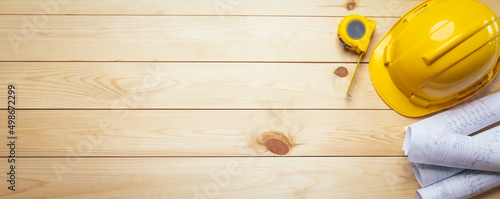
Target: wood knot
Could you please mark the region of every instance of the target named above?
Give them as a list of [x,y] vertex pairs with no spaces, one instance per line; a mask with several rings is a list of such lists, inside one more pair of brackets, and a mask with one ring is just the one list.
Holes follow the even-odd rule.
[[353,0],[348,0],[350,1],[346,2],[345,7],[346,5],[346,9],[350,11],[351,10],[355,10],[353,9],[357,8],[357,5],[355,1]]
[[285,155],[289,153],[291,149],[292,145],[292,144],[289,138],[282,134],[278,132],[272,131],[267,131],[269,132],[264,132],[259,135],[256,140],[259,145],[262,145],[266,147],[268,152],[269,151],[278,155]]
[[338,67],[335,71],[334,73],[338,76],[341,77],[346,77],[348,75],[348,71],[347,68],[346,68],[342,66],[340,67]]

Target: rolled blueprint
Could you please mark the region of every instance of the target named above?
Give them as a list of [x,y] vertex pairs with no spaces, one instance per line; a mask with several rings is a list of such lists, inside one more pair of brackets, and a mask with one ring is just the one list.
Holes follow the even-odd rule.
[[[463,171],[465,169],[439,166],[415,163],[412,164],[413,171],[418,182],[423,188],[431,184],[456,174]],[[500,142],[500,126],[496,127],[488,130],[474,136],[474,138],[486,139],[495,142]],[[422,134],[418,131],[433,131],[426,129],[414,128],[410,135],[414,133],[417,134]],[[426,132],[422,133],[423,134]]]
[[472,170],[467,170],[451,177],[436,183],[424,188],[417,190],[417,199],[464,199],[473,197],[478,195],[486,191],[496,187],[500,185],[500,173]]
[[465,170],[466,169],[447,167],[439,166],[415,163],[411,163],[414,174],[417,181],[421,187],[425,187],[449,177],[459,173]]
[[[494,123],[500,121],[500,92],[498,92],[487,96],[443,112],[413,124],[405,128],[407,133],[411,132],[413,128],[430,129],[437,131],[465,135],[469,135]],[[403,144],[403,149],[406,155],[409,147],[409,136],[406,136]]]
[[[456,107],[450,110],[441,113],[413,124],[406,127],[406,134],[403,147],[406,155],[408,151],[410,138],[409,134],[421,131],[436,131],[468,135],[473,133],[500,120],[500,103],[496,103],[500,100],[500,92],[498,92],[471,102]],[[412,163],[414,174],[422,188],[443,179],[463,171],[463,169],[450,168],[432,165],[425,165]],[[479,135],[487,135],[487,133],[485,132]]]
[[442,132],[438,132],[426,131],[428,132],[423,132],[411,134],[410,146],[408,152],[408,161],[416,163],[468,169],[480,170],[487,171],[500,172],[500,142],[498,141],[500,137],[497,133],[493,139],[483,139],[462,135]]

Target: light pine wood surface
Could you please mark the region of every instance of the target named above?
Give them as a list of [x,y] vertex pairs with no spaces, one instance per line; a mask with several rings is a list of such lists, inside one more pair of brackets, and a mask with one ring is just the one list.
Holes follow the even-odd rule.
[[[0,62],[0,73],[8,73],[7,81],[3,81],[1,86],[6,87],[9,82],[15,82],[18,87],[20,100],[18,107],[24,108],[156,108],[241,109],[272,108],[287,109],[343,109],[347,108],[364,109],[388,109],[387,105],[379,98],[370,81],[367,64],[362,64],[359,69],[351,93],[357,96],[346,100],[346,89],[352,77],[352,73],[342,78],[334,74],[337,67],[346,67],[350,72],[354,70],[355,64],[297,63],[156,63],[62,62]],[[0,93],[0,97],[6,98],[7,92]]]
[[418,188],[414,178],[411,173],[411,166],[407,164],[405,158],[357,158],[349,157],[341,158],[313,157],[264,157],[260,158],[242,157],[225,158],[85,158],[68,160],[57,158],[26,158],[19,161],[19,172],[24,174],[20,177],[26,190],[15,195],[5,191],[0,195],[5,197],[14,196],[22,198],[45,195],[49,195],[53,198],[91,198],[114,197],[145,198],[333,198],[409,198],[414,197],[414,190]]
[[[11,83],[17,84],[19,100],[18,108],[31,109],[175,109],[390,109],[380,98],[371,84],[367,64],[361,64],[358,70],[350,92],[353,97],[347,99],[345,93],[352,77],[351,72],[346,77],[339,77],[334,71],[341,66],[352,72],[357,64],[351,63],[157,63],[127,62],[123,63],[97,62],[0,62],[0,74],[8,74],[0,84],[3,89]],[[477,95],[473,99],[500,91],[500,81],[494,81]],[[1,92],[0,98],[7,99],[7,92]]]
[[[28,14],[77,15],[156,15],[161,16],[182,15],[197,16],[201,15],[232,16],[238,15],[249,16],[343,16],[351,14],[357,14],[369,16],[400,17],[412,8],[422,2],[418,0],[364,0],[360,1],[354,0],[253,0],[221,0],[209,1],[187,0],[123,0],[119,1],[109,0],[88,0],[84,1],[68,0],[48,0],[44,1],[24,0],[4,0],[0,2],[0,14]],[[500,9],[500,2],[493,0],[481,0],[495,11]],[[348,9],[349,4],[353,5],[352,9]]]
[[[233,16],[158,16],[82,16],[63,15],[47,16],[46,24],[26,29],[22,24],[31,18],[24,15],[0,15],[0,51],[0,61],[201,61],[226,62],[356,62],[360,56],[349,51],[345,51],[339,43],[336,34],[338,24],[343,17],[289,17]],[[377,43],[397,20],[397,18],[373,18],[380,21],[372,42]],[[370,54],[368,53],[364,60],[367,61]],[[371,49],[376,46],[372,44]]]
[[[293,145],[288,155],[297,156],[402,156],[401,144],[404,136],[403,127],[419,120],[418,119],[402,117],[391,110],[228,110],[100,110],[19,110],[18,115],[18,125],[17,132],[22,140],[21,150],[17,153],[21,156],[63,156],[76,151],[88,156],[271,156],[276,154],[266,150],[266,146],[254,141],[260,136],[275,132],[285,135]],[[7,150],[7,145],[1,145],[0,150]]]
[[[343,49],[336,38],[338,22],[348,14],[359,14],[370,17],[378,22],[369,50],[373,49],[392,26],[406,12],[423,1],[416,0],[300,0],[122,0],[0,0],[0,89],[0,99],[7,100],[7,85],[16,85],[16,193],[7,189],[9,175],[0,174],[0,198],[296,198],[415,198],[415,191],[420,188],[401,149],[405,133],[403,127],[425,118],[408,118],[395,113],[379,98],[372,85],[368,71],[369,53],[364,57],[354,80],[350,99],[345,94],[359,56]],[[0,173],[9,173],[7,128],[8,112],[6,106],[0,108],[0,120],[5,123],[0,134]],[[498,77],[472,100],[500,91],[500,81]],[[500,2],[496,0],[481,0],[499,15]],[[500,192],[499,187],[476,198],[500,198]],[[349,73],[344,78],[334,72],[343,66]]]

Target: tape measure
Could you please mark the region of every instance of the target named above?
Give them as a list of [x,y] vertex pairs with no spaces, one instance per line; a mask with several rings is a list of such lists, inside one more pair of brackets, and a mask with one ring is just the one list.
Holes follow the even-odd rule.
[[350,15],[341,20],[338,27],[338,37],[343,47],[350,50],[354,51],[360,55],[357,65],[347,91],[347,96],[350,96],[349,93],[354,77],[358,67],[363,55],[366,54],[370,41],[374,31],[377,24],[374,20],[358,15]]

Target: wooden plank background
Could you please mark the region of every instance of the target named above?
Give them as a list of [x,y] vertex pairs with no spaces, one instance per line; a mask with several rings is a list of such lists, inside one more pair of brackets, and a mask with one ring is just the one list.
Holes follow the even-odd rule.
[[[0,175],[0,198],[353,198],[415,198],[415,192],[419,187],[401,150],[404,133],[403,127],[422,119],[404,117],[389,109],[373,89],[368,72],[368,53],[356,75],[350,98],[344,97],[358,56],[341,48],[336,36],[338,22],[346,15],[359,14],[371,17],[379,23],[369,48],[370,52],[401,15],[421,2],[413,0],[215,0],[211,1],[189,0],[122,0],[5,0],[0,2],[0,89],[12,84],[16,86],[17,108],[16,116],[17,148],[17,192],[6,190],[8,175]],[[0,154],[4,159],[8,154],[7,126],[3,126],[1,136]],[[496,80],[473,99],[500,91],[500,80]],[[281,140],[286,149],[259,142],[266,136]],[[496,0],[481,0],[499,15],[500,2]],[[483,194],[479,198],[500,198],[500,188]],[[346,67],[350,74],[342,78],[334,73],[338,67]],[[0,120],[7,120],[6,107],[1,107]],[[7,171],[7,160],[0,160],[0,169]],[[0,93],[0,98],[7,99],[5,90]]]
[[[266,147],[253,141],[261,135],[270,131],[282,133],[295,144],[288,155],[297,156],[402,156],[401,144],[404,136],[403,127],[419,120],[403,117],[390,110],[360,110],[356,111],[338,110],[211,110],[204,111],[192,110],[89,110],[21,110],[18,114],[18,131],[21,137],[21,150],[17,152],[21,156],[65,156],[69,153],[77,150],[88,156],[269,156],[274,154],[266,150]],[[6,145],[0,145],[0,151],[8,150]]]

